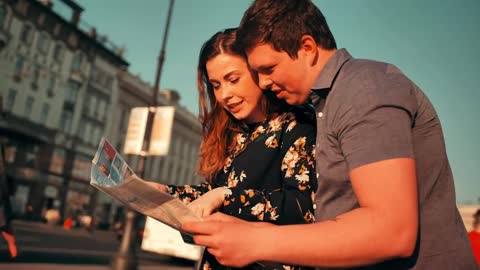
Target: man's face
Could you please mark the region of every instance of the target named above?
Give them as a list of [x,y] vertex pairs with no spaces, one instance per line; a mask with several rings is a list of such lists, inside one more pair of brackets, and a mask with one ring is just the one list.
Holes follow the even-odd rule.
[[279,99],[284,99],[288,104],[295,105],[303,104],[307,102],[311,89],[312,82],[310,76],[312,72],[310,62],[310,56],[300,49],[296,59],[292,59],[285,51],[278,51],[268,44],[260,44],[247,52],[248,63],[252,69],[258,73],[259,86],[264,90],[270,90],[274,92]]

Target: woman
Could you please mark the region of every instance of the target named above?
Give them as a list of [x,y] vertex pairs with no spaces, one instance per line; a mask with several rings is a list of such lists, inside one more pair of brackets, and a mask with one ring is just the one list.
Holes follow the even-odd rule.
[[[274,97],[272,92],[261,90],[256,83],[255,76],[251,72],[240,48],[235,46],[236,29],[228,29],[217,33],[204,44],[200,53],[198,71],[199,100],[203,130],[203,139],[200,150],[199,173],[206,178],[207,182],[197,186],[159,186],[187,203],[201,216],[206,216],[217,210],[248,221],[263,221],[279,224],[291,224],[310,223],[314,222],[313,211],[314,194],[317,186],[314,167],[314,158],[315,128],[313,118],[306,109],[288,107]],[[202,269],[220,269],[224,268],[206,251],[202,261]]]

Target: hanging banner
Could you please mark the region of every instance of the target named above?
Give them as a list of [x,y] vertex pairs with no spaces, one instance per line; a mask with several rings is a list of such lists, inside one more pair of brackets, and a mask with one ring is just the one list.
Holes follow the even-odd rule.
[[[125,143],[124,150],[124,154],[143,155],[166,155],[168,154],[173,124],[175,108],[174,106],[163,106],[159,107],[136,107],[131,110]],[[142,150],[149,112],[154,114],[152,128],[151,137],[148,151],[142,151]]]
[[137,155],[141,154],[142,148],[148,116],[148,107],[136,107],[131,110],[128,126],[125,142],[124,149],[124,154],[132,154]]
[[175,107],[171,106],[167,106],[163,107],[157,107],[155,108],[153,124],[148,155],[167,155],[169,150],[173,125]]

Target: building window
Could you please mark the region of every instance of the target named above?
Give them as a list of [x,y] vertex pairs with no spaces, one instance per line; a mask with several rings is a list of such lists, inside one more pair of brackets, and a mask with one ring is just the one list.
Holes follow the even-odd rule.
[[33,168],[35,165],[39,150],[39,147],[35,145],[33,146],[24,148],[25,166],[28,167]]
[[28,118],[30,118],[31,115],[34,102],[34,98],[33,97],[29,97],[26,99],[25,106],[24,115]]
[[100,100],[98,105],[96,115],[98,118],[98,119],[102,120],[104,117],[104,111],[106,106],[106,102],[104,100]]
[[84,132],[83,141],[89,143],[90,141],[92,129],[91,125],[88,121],[85,125]]
[[40,75],[40,66],[37,64],[35,64],[33,68],[32,84],[31,85],[32,90],[36,90],[38,87],[38,82]]
[[107,76],[106,82],[105,83],[105,87],[110,90],[112,89],[113,81],[113,77],[111,76]]
[[49,79],[48,79],[46,91],[47,91],[47,96],[49,97],[53,97],[55,93],[54,92],[55,84],[56,82],[55,75],[54,73],[50,73]]
[[44,103],[42,107],[42,109],[40,117],[40,123],[45,124],[46,124],[50,108],[50,105],[45,103]]
[[16,81],[20,81],[22,77],[24,62],[24,57],[20,55],[17,55],[16,61],[15,64],[14,74],[14,78]]
[[60,34],[62,28],[60,23],[57,23],[54,28],[54,35],[57,36]]
[[17,1],[17,3],[16,8],[19,13],[25,16],[27,15],[29,6],[29,3],[25,1]]
[[50,169],[49,167],[50,172],[52,172],[58,174],[62,174],[65,161],[65,158],[66,154],[64,149],[59,148],[55,148],[53,151],[50,163]]
[[73,112],[69,110],[65,109],[64,109],[61,115],[60,124],[60,128],[65,132],[70,132],[72,127],[73,117]]
[[83,180],[88,181],[90,177],[91,161],[91,157],[82,155],[79,155],[75,157],[75,158],[72,170],[72,176]]
[[90,69],[90,77],[95,83],[96,81],[97,67],[94,65],[92,65]]
[[93,142],[94,144],[100,141],[100,139],[102,135],[102,130],[100,126],[97,126],[94,131]]
[[76,53],[72,61],[71,71],[74,72],[80,72],[81,67],[83,60],[83,54],[79,52],[77,53]]
[[65,101],[70,103],[75,104],[78,93],[79,92],[80,84],[74,81],[70,80],[67,83],[66,91],[65,96]]
[[42,25],[41,26],[45,23],[45,14],[42,13],[38,18],[37,20],[38,24],[38,25]]
[[13,89],[10,89],[8,94],[6,102],[6,106],[5,107],[7,111],[11,111],[14,105],[17,93],[17,91]]
[[77,47],[78,43],[78,37],[75,33],[71,32],[69,36],[67,41],[69,46],[75,48]]
[[20,34],[20,39],[23,43],[30,44],[32,40],[33,33],[32,26],[28,24],[24,24]]
[[89,99],[89,115],[95,117],[96,115],[97,105],[99,101],[99,99],[92,95]]
[[44,54],[44,55],[48,53],[49,45],[49,39],[46,33],[43,32],[38,35],[37,44],[37,48],[40,53]]
[[109,104],[107,100],[105,103],[105,105],[103,109],[103,114],[102,112],[103,116],[102,115],[103,119],[104,121],[107,117],[107,115],[109,111]]
[[63,47],[62,45],[57,43],[54,48],[53,51],[53,58],[55,62],[60,63],[62,58],[63,51]]

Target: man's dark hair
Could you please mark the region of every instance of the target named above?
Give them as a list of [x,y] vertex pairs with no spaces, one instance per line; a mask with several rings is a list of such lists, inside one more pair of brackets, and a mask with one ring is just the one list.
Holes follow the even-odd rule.
[[287,52],[291,58],[296,58],[300,45],[300,40],[303,35],[311,35],[320,47],[327,50],[336,48],[336,42],[322,13],[310,0],[256,0],[252,4],[245,12],[241,21],[238,33],[238,41],[240,46],[247,52],[259,44],[263,43],[272,45],[275,50]]
[[476,209],[478,210],[474,213],[473,218],[474,219],[473,222],[473,227],[475,228],[480,225],[480,209]]

